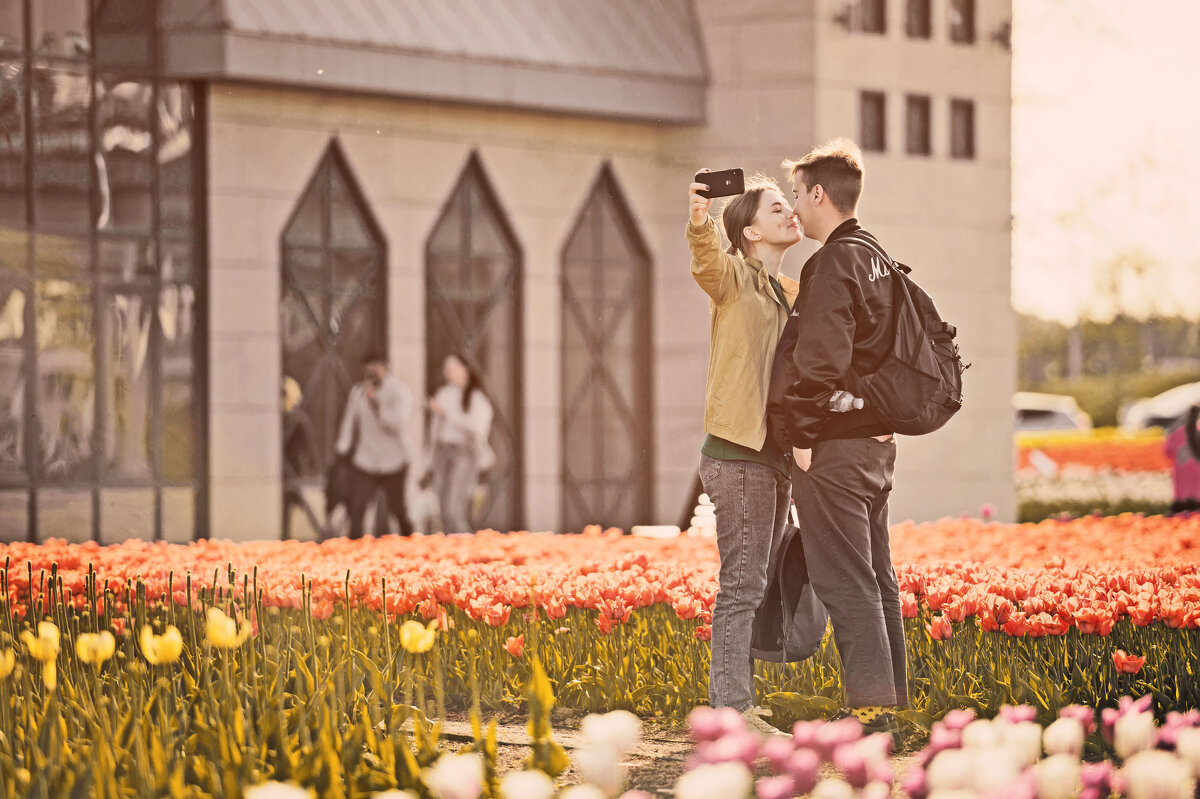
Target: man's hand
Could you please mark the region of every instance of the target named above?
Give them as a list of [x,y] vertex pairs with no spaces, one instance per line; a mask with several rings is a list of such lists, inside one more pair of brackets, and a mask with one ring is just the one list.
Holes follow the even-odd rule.
[[792,451],[794,460],[798,468],[802,471],[807,472],[811,466],[812,460],[812,448],[803,449],[794,447]]
[[[692,183],[689,187],[689,201],[690,221],[693,227],[700,227],[706,224],[709,218],[709,209],[713,199],[701,196],[696,192],[710,189],[708,185],[701,183]],[[699,170],[701,173],[710,171],[706,168]]]
[[436,415],[443,415],[444,412],[439,403],[433,399],[429,399],[428,406],[430,411]]

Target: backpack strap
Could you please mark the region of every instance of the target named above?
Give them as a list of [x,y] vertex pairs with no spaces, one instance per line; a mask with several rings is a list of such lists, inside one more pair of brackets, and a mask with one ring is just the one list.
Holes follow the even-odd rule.
[[892,259],[873,238],[862,232],[856,232],[837,239],[834,243],[844,242],[858,244],[871,250],[883,260],[892,268],[907,274],[911,272],[911,268]]

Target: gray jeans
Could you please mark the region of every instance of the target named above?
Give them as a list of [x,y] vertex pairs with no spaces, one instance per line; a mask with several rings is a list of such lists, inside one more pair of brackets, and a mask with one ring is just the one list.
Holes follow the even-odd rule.
[[709,691],[710,704],[714,707],[729,706],[741,711],[754,705],[753,664],[750,652],[754,614],[764,598],[768,582],[768,560],[781,539],[789,506],[790,483],[783,474],[769,466],[745,461],[724,461],[701,455],[699,473],[704,489],[715,506],[717,541],[720,559],[719,586],[713,613]]
[[908,697],[904,627],[897,580],[891,559],[888,508],[896,456],[895,439],[883,442],[870,438],[817,441],[808,473],[793,466],[793,489],[810,581],[830,616],[842,666],[847,703],[851,707],[907,704]]
[[443,532],[450,533],[469,532],[471,528],[468,511],[472,492],[478,482],[479,474],[474,449],[465,444],[453,444],[438,442],[434,447],[430,469],[433,489],[437,497]]

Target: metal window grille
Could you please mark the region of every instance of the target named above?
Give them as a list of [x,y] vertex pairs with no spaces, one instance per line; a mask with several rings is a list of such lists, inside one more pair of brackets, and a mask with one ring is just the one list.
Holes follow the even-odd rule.
[[[386,241],[337,141],[329,145],[286,224],[281,237],[281,319],[282,375],[297,380],[304,400],[284,421],[284,489],[298,491],[316,505],[325,469],[333,462],[339,426],[351,386],[358,379],[364,359],[371,353],[386,351]],[[285,516],[284,537],[289,535],[289,519]]]
[[443,383],[443,364],[447,354],[459,354],[479,377],[481,386],[493,405],[494,415],[489,441],[497,459],[484,480],[486,494],[473,510],[471,522],[477,529],[489,527],[501,530],[521,529],[524,521],[522,310],[522,252],[477,154],[471,155],[426,243],[426,385],[431,394]]
[[647,521],[651,512],[653,475],[651,372],[651,265],[649,252],[609,165],[604,166],[590,191],[563,250],[560,280],[562,303],[562,435],[561,472],[563,530],[578,531],[590,523],[628,528]]

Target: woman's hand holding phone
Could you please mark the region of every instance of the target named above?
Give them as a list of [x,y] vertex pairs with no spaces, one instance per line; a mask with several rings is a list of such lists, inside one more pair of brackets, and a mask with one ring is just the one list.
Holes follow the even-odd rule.
[[[709,190],[709,186],[699,182],[693,182],[689,188],[689,199],[690,221],[693,227],[700,227],[708,221],[712,198],[701,196],[698,192]],[[696,176],[711,171],[706,168],[698,171]]]

